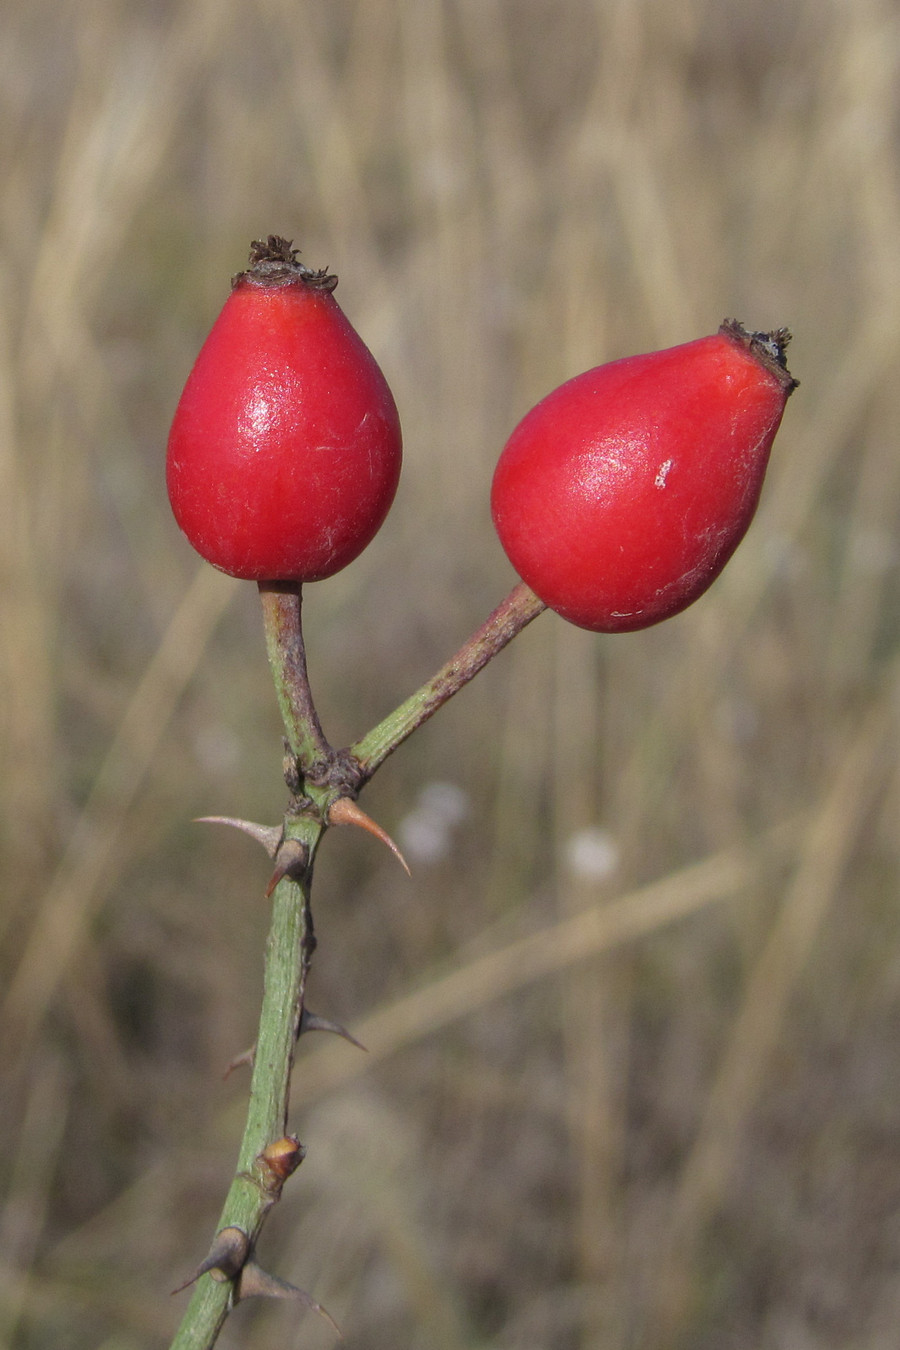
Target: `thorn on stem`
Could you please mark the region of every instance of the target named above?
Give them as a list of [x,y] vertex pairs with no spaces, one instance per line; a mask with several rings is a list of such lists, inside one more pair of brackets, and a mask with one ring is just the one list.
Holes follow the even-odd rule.
[[236,1069],[243,1067],[248,1067],[253,1068],[255,1061],[256,1045],[254,1045],[232,1059],[227,1067],[223,1077],[223,1081],[227,1080]]
[[274,857],[276,865],[265,892],[265,899],[270,898],[279,882],[286,876],[295,877],[305,869],[309,858],[309,851],[306,845],[297,839],[289,838],[284,840],[278,847]]
[[260,1268],[255,1261],[248,1261],[242,1270],[236,1296],[237,1300],[257,1296],[293,1300],[318,1313],[332,1328],[340,1339],[342,1335],[340,1329],[327,1310],[303,1290],[271,1275]]
[[244,1268],[250,1245],[248,1235],[236,1227],[225,1227],[217,1233],[208,1255],[188,1279],[171,1292],[174,1296],[192,1284],[204,1274],[208,1272],[221,1283],[235,1278]]
[[336,1034],[361,1050],[367,1053],[367,1048],[341,1025],[310,1011],[304,1006],[301,1015],[299,1031],[299,1035],[313,1031],[322,1031]]
[[195,823],[209,823],[220,824],[233,827],[247,834],[261,844],[271,858],[275,858],[283,837],[283,830],[281,826],[269,827],[242,819],[222,816],[195,817]]
[[399,861],[409,877],[411,874],[408,865],[400,850],[385,830],[363,811],[351,797],[340,797],[333,802],[327,811],[327,823],[331,825],[352,825],[363,829],[385,844]]

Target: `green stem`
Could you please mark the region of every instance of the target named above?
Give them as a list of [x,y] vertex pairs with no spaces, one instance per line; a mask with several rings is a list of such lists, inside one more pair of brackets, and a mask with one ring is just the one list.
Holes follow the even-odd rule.
[[[268,1213],[280,1194],[261,1156],[266,1148],[287,1134],[291,1070],[314,941],[309,905],[315,847],[325,828],[313,820],[285,818],[286,836],[303,842],[309,850],[309,861],[301,877],[281,879],[273,894],[273,913],[266,951],[264,990],[246,1124],[235,1176],[224,1205],[217,1231],[230,1227],[240,1228],[249,1238],[251,1253]],[[234,1283],[218,1281],[206,1273],[199,1280],[171,1350],[211,1350],[234,1300]]]
[[524,582],[520,582],[480,627],[436,674],[372,730],[350,747],[350,752],[360,764],[364,783],[397,747],[467,683],[529,623],[547,607]]
[[329,761],[333,753],[325,737],[313,703],[309,685],[301,623],[302,588],[299,582],[259,582],[259,589],[262,605],[268,655],[288,743],[298,764],[306,771]]
[[301,587],[292,583],[260,583],[268,654],[301,796],[294,796],[285,818],[276,866],[291,843],[293,864],[274,889],[272,920],[267,944],[263,998],[246,1125],[237,1167],[216,1231],[240,1230],[248,1242],[226,1279],[219,1270],[201,1275],[171,1350],[211,1350],[240,1288],[241,1270],[246,1271],[267,1214],[279,1197],[285,1175],[275,1175],[263,1153],[287,1134],[289,1097],[295,1047],[301,1024],[307,975],[315,943],[309,903],[316,849],[325,830],[329,801],[365,783],[388,755],[466,683],[546,606],[522,582],[432,679],[347,752],[336,752],[325,738],[310,694],[301,624]]
[[[298,842],[304,849],[305,865],[282,878],[274,889],[272,917],[266,950],[263,1000],[254,1060],[247,1119],[236,1170],[216,1232],[235,1227],[247,1235],[250,1256],[269,1211],[278,1200],[283,1179],[274,1175],[262,1156],[266,1148],[287,1135],[291,1072],[303,1008],[307,975],[315,944],[310,907],[310,897],[315,851],[326,826],[316,812],[305,816],[289,809],[284,819],[283,839]],[[267,648],[288,743],[300,773],[332,763],[334,754],[323,733],[310,694],[301,624],[301,591],[298,583],[260,583]],[[237,1283],[201,1274],[171,1350],[211,1350],[233,1303]]]

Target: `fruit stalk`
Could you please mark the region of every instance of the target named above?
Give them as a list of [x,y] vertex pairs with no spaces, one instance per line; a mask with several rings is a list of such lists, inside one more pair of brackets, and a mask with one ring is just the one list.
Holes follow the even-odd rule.
[[315,765],[327,762],[332,752],[321,727],[310,692],[301,622],[302,590],[301,582],[259,582],[268,656],[288,744],[296,762],[308,770]]
[[410,735],[467,683],[529,623],[547,607],[524,582],[519,582],[488,618],[438,672],[378,725],[350,747],[350,752],[359,764],[363,782],[368,781],[383,761]]

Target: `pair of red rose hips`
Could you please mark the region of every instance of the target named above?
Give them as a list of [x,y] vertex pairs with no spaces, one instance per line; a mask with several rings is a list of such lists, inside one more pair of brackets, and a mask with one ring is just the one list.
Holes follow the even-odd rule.
[[[575,377],[551,393],[518,424],[499,458],[492,486],[492,513],[499,537],[516,571],[546,605],[578,626],[600,632],[641,629],[679,612],[705,592],[742,539],[756,508],[772,443],[794,382],[784,363],[789,333],[752,334],[728,320],[715,335],[659,352],[616,361]],[[288,241],[272,237],[252,247],[249,270],[239,275],[187,381],[175,415],[168,446],[167,483],[174,516],[196,550],[214,566],[232,575],[259,581],[314,581],[338,572],[364,549],[382,524],[394,497],[401,467],[401,428],[393,398],[381,370],[332,297],[336,278],[303,267]]]

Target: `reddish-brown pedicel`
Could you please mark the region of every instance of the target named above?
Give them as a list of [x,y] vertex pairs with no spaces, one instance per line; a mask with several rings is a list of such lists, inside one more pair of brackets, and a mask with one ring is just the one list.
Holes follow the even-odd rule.
[[395,495],[401,467],[401,430],[395,403],[380,368],[331,295],[337,279],[302,267],[288,241],[271,236],[266,244],[254,244],[250,270],[240,275],[197,359],[177,407],[168,443],[167,486],[175,518],[194,548],[214,566],[234,576],[256,580],[314,581],[332,575],[354,560],[381,526]]
[[549,607],[574,624],[595,631],[625,631],[647,627],[681,611],[701,595],[724,567],[749,526],[757,505],[772,443],[795,382],[784,365],[788,331],[754,335],[728,320],[715,335],[663,351],[619,360],[573,378],[542,400],[514,430],[497,464],[492,489],[492,514],[502,544],[518,574]]

